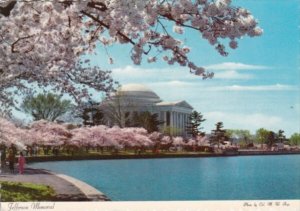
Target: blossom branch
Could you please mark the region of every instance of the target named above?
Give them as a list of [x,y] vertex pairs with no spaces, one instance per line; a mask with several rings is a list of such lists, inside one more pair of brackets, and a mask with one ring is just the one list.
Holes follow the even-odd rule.
[[[15,50],[15,47],[20,41],[28,39],[33,37],[36,35],[30,35],[28,36],[19,38],[14,42],[11,44],[11,52],[14,53],[18,53],[21,51]],[[31,49],[32,51],[34,47],[32,44],[32,47],[24,52],[25,53],[27,53],[31,51]]]

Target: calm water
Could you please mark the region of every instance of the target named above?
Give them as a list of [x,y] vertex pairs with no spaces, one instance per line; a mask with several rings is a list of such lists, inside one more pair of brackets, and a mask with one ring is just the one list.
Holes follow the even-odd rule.
[[98,189],[104,193],[111,199],[115,201],[122,200],[221,200],[266,199],[300,199],[300,155],[281,155],[279,156],[257,156],[235,157],[205,158],[156,159],[122,160],[75,161],[35,163],[30,165],[31,167],[48,169],[57,172],[66,174],[82,180]]

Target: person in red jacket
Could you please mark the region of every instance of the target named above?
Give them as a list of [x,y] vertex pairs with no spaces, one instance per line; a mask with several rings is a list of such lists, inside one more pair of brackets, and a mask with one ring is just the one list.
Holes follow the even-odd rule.
[[22,151],[21,153],[20,151],[20,155],[18,159],[19,170],[19,174],[23,174],[24,172],[25,162],[25,158]]
[[7,160],[9,164],[9,168],[11,173],[14,173],[14,167],[15,159],[15,155],[12,149],[9,149],[9,153],[7,159]]

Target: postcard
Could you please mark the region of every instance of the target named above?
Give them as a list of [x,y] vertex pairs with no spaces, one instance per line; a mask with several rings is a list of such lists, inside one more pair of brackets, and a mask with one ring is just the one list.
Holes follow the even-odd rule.
[[47,210],[124,210],[171,211],[254,210],[258,211],[281,210],[300,210],[300,135],[299,0],[260,0],[74,0],[0,0],[0,211]]

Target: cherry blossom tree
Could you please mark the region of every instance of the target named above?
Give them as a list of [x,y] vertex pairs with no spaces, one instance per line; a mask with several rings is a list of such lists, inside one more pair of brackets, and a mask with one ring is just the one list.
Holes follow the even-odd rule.
[[64,125],[52,122],[49,122],[45,120],[40,120],[32,123],[28,132],[31,133],[31,137],[34,143],[45,146],[59,146],[64,145],[66,141],[72,137],[72,135],[68,129]]
[[100,146],[102,147],[110,145],[111,144],[108,144],[109,141],[106,135],[108,131],[108,127],[103,125],[98,125],[100,126],[95,126],[90,128],[91,136],[91,145],[95,147]]
[[83,147],[89,145],[90,140],[91,138],[91,134],[88,128],[76,128],[71,131],[72,135],[71,139],[69,139],[66,143],[66,145],[70,146]]
[[197,136],[196,141],[197,139],[197,145],[200,146],[210,146],[210,141],[208,136],[204,135],[199,135],[201,136]]
[[4,144],[5,146],[10,147],[13,143],[17,148],[22,149],[26,148],[25,147],[25,145],[22,141],[22,136],[23,138],[25,134],[23,130],[19,128],[17,128],[14,124],[7,120],[3,118],[0,118],[0,144]]
[[122,128],[121,130],[123,134],[127,136],[125,140],[126,140],[129,145],[134,146],[143,146],[148,147],[153,145],[154,144],[152,140],[148,137],[148,133],[146,129],[142,128],[138,128],[130,127],[128,128]]
[[157,141],[163,136],[162,133],[156,131],[154,132],[153,132],[149,134],[149,138],[153,141]]
[[159,150],[168,151],[172,148],[176,147],[176,150],[180,150],[185,149],[190,150],[195,148],[198,146],[209,146],[209,139],[205,136],[200,136],[196,138],[191,138],[186,142],[181,136],[173,137],[162,134],[158,132],[148,133],[146,129],[142,128],[136,128],[132,127],[126,128],[121,128],[117,126],[110,128],[104,125],[93,126],[93,127],[86,126],[74,128],[69,128],[64,124],[60,124],[43,120],[35,121],[26,128],[17,127],[11,122],[0,117],[0,145],[4,145],[8,147],[14,144],[20,150],[26,149],[26,146],[32,146],[37,145],[42,147],[48,155],[48,149],[54,149],[57,147],[63,147],[68,153],[77,151],[93,149],[106,148],[110,151],[114,152],[119,150],[134,149],[139,153],[146,149],[152,149],[154,153]]
[[[126,0],[94,0],[78,1],[72,0],[30,1],[0,0],[0,56],[1,60],[0,67],[0,101],[2,106],[10,106],[14,104],[14,100],[10,96],[26,90],[33,82],[42,87],[49,86],[59,91],[73,95],[77,101],[88,97],[88,87],[103,91],[110,91],[113,86],[113,82],[108,72],[103,71],[98,67],[91,67],[88,60],[83,60],[83,55],[94,53],[97,45],[109,46],[115,44],[126,44],[132,47],[130,56],[134,64],[141,64],[143,56],[147,57],[147,62],[154,62],[161,58],[167,63],[171,65],[175,63],[189,68],[191,72],[204,78],[213,77],[212,73],[207,72],[200,66],[193,63],[189,57],[190,48],[184,45],[181,35],[187,30],[193,30],[199,32],[202,38],[206,40],[224,57],[228,54],[226,49],[227,41],[230,48],[234,49],[238,47],[237,40],[244,36],[252,37],[261,35],[262,31],[258,26],[257,22],[247,9],[233,6],[230,0]],[[113,63],[113,58],[108,54],[109,63]],[[173,25],[173,32],[169,32],[169,25]]]
[[83,127],[71,130],[73,136],[68,143],[70,145],[74,145],[80,147],[88,146],[95,147],[99,146],[100,147],[113,147],[118,149],[126,147],[145,146],[151,146],[154,144],[148,136],[148,134],[146,130],[142,128],[121,128],[116,126],[111,128],[109,128],[103,125],[98,126],[90,127]]
[[197,142],[195,139],[191,138],[189,139],[188,140],[187,145],[190,146],[194,146],[198,143]]
[[172,142],[172,138],[170,136],[166,135],[164,136],[163,136],[161,140],[161,144],[165,144],[165,145],[173,143]]
[[176,136],[178,137],[174,137],[173,140],[172,145],[175,146],[181,146],[185,145],[185,142],[184,142],[182,137]]
[[121,148],[124,142],[124,134],[119,127],[107,128],[109,127],[102,125],[98,125],[100,126],[86,127],[81,128],[81,129],[86,131],[88,135],[85,135],[86,139],[86,144],[89,144],[90,146],[97,147],[97,146],[104,147],[112,147]]

